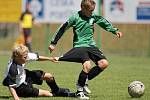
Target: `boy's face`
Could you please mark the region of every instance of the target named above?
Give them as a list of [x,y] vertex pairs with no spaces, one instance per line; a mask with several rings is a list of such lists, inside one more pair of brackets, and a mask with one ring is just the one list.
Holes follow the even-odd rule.
[[26,63],[27,59],[27,57],[28,53],[26,52],[21,55],[18,55],[15,59],[15,60],[18,64],[22,64]]
[[91,16],[93,11],[94,11],[95,7],[96,4],[94,0],[86,0],[86,2],[82,4],[81,5],[81,10],[82,12],[86,17],[90,17]]
[[12,53],[12,59],[18,64],[22,64],[26,63],[27,59],[28,53],[29,52],[27,47],[23,45],[19,45],[15,47]]

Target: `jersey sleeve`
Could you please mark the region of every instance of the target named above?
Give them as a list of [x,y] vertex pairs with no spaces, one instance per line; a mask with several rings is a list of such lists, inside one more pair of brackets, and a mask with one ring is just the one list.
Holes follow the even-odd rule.
[[96,18],[96,24],[97,24],[104,29],[109,32],[113,32],[111,33],[116,34],[116,32],[119,30],[117,28],[113,27],[113,25],[104,18],[101,16],[95,16]]
[[62,36],[65,32],[67,30],[71,27],[73,26],[75,19],[74,15],[73,15],[71,16],[70,16],[68,20],[63,24],[62,24],[58,30],[56,32],[52,39],[51,44],[52,44],[56,45],[58,41]]
[[68,25],[68,27],[66,28],[68,28],[72,27],[75,23],[76,19],[76,13],[69,17],[68,21],[67,19]]
[[27,60],[30,61],[35,61],[39,59],[39,57],[38,53],[28,53],[28,57]]
[[24,17],[25,13],[22,13],[20,17],[20,21],[22,21]]
[[12,66],[12,68],[11,66],[7,75],[3,81],[3,85],[6,86],[15,87],[17,85],[16,82],[17,68],[16,66]]

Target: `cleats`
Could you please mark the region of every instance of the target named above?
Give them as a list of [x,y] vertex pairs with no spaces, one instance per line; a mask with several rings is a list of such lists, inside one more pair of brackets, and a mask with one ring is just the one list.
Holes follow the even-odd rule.
[[85,94],[83,93],[85,92],[77,92],[76,94],[77,98],[81,99],[82,100],[88,100],[90,98]]
[[92,93],[91,92],[91,91],[88,87],[88,85],[86,85],[83,87],[83,91],[88,94]]

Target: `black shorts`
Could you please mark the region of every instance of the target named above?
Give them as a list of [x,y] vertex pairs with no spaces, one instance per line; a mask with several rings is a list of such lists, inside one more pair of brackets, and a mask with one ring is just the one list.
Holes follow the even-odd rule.
[[41,79],[44,74],[44,72],[40,70],[32,70],[34,71],[25,70],[26,72],[26,82],[22,84],[18,87],[16,89],[17,95],[20,97],[37,97],[39,93],[39,89],[35,88],[34,88],[32,84],[36,84],[41,85],[43,81],[42,79]]
[[97,61],[101,60],[102,59],[106,59],[106,58],[102,52],[96,47],[75,47],[77,48],[73,48],[62,56],[63,57],[60,57],[59,61],[66,61],[73,62],[84,63],[85,61],[92,60],[97,66]]

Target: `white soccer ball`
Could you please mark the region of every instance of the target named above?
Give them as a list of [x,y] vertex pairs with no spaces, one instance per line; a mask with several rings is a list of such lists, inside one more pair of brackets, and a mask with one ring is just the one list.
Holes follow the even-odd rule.
[[144,93],[145,87],[143,83],[139,81],[135,81],[131,82],[128,86],[128,92],[130,96],[134,98],[138,98],[144,95]]

